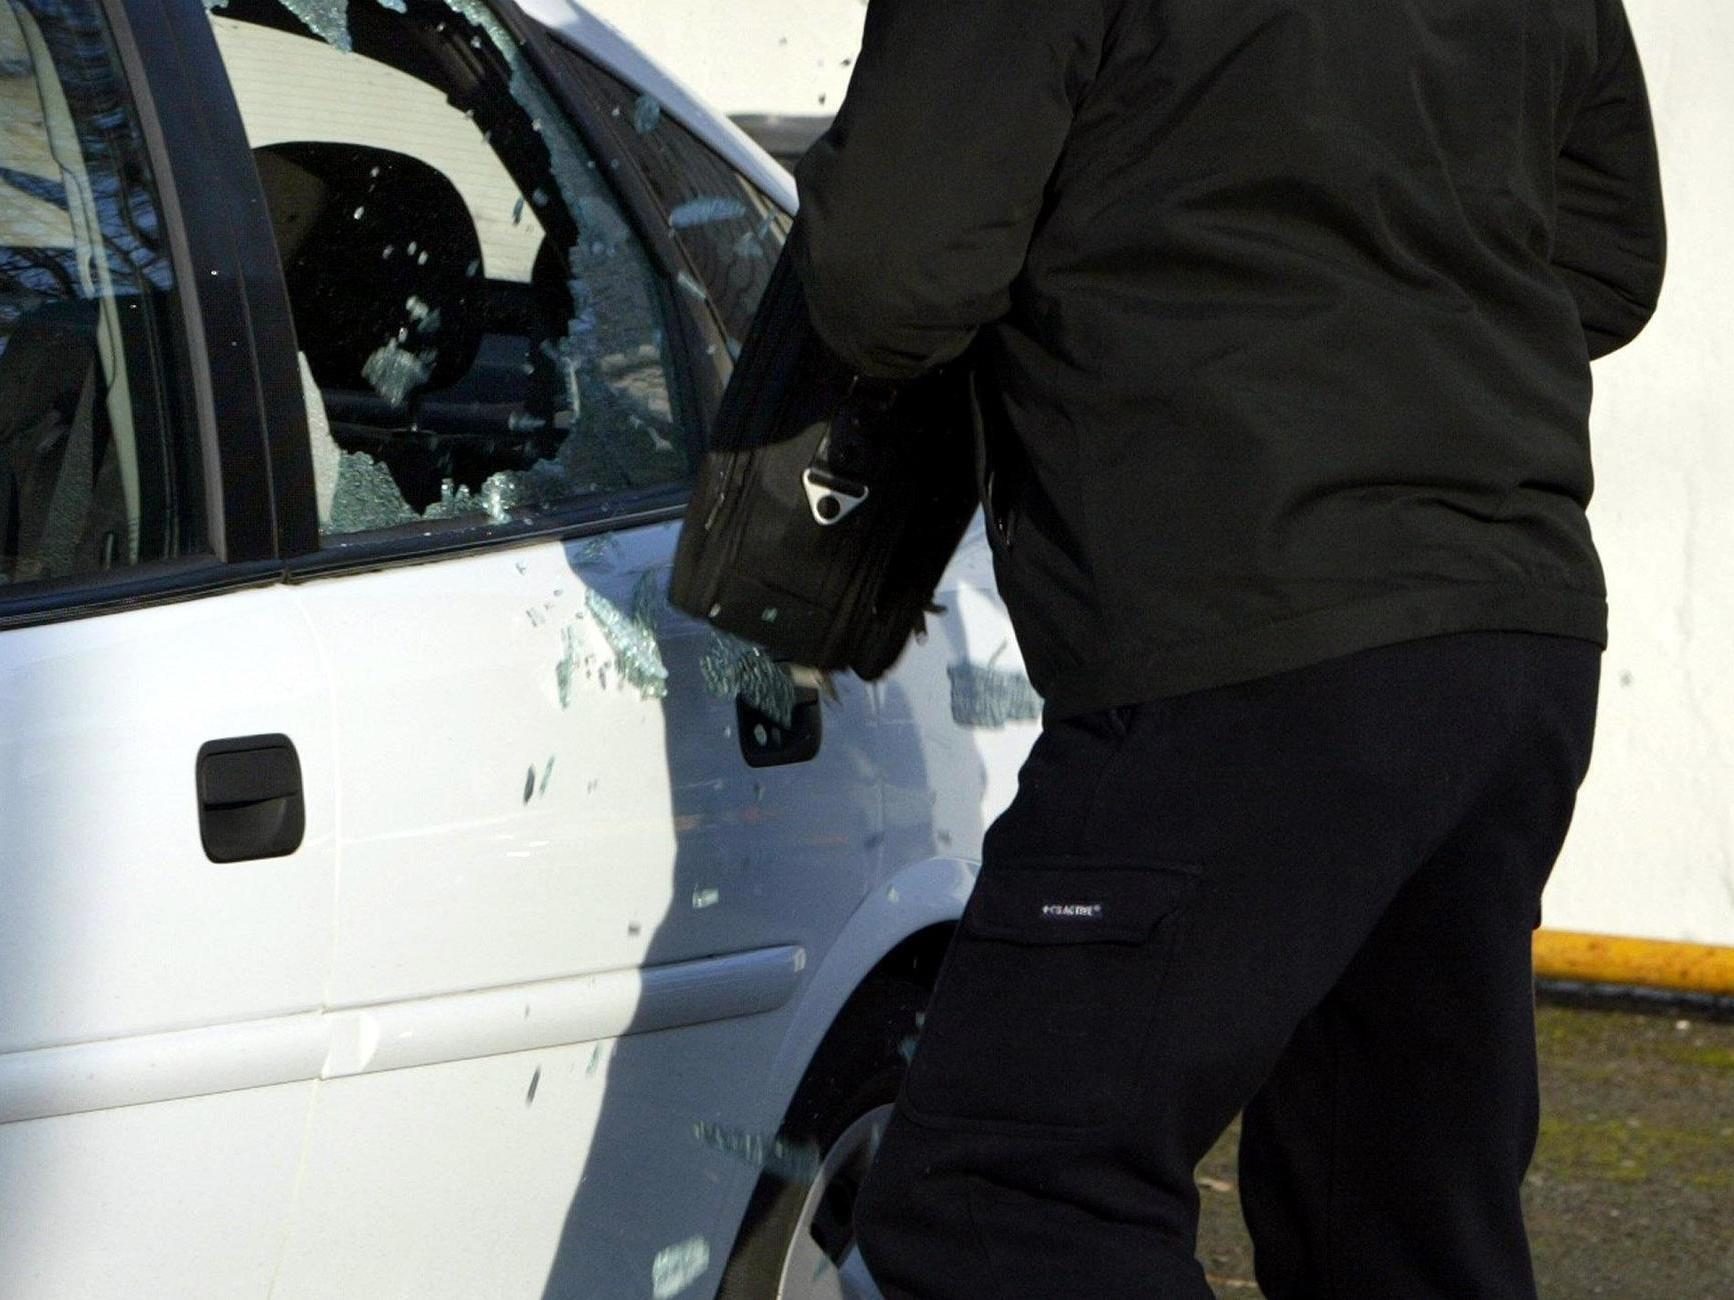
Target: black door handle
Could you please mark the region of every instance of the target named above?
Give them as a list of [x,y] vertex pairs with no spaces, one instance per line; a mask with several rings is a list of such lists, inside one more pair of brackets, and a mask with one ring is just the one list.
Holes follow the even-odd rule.
[[197,758],[196,777],[202,842],[209,860],[220,863],[285,856],[298,849],[304,836],[305,818],[302,777],[297,751],[287,735],[267,735],[209,741],[200,748]]
[[819,753],[823,736],[823,722],[819,690],[797,683],[791,721],[788,726],[769,716],[738,695],[736,701],[738,737],[743,756],[750,767],[757,768],[794,764],[809,761]]

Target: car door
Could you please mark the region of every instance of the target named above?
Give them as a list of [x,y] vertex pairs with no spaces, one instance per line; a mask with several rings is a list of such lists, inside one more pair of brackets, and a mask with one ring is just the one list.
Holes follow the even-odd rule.
[[168,20],[156,3],[14,0],[0,7],[0,918],[0,1294],[12,1297],[263,1294],[280,1256],[314,1085],[325,1055],[318,1023],[330,946],[335,864],[334,752],[327,685],[307,620],[282,578],[263,430],[269,400],[254,364],[241,287],[258,272],[245,193],[225,163],[246,157],[203,113]]
[[270,0],[232,0],[209,19],[255,156],[297,331],[283,364],[303,376],[303,410],[271,429],[277,461],[304,464],[278,477],[278,509],[317,538],[287,561],[332,687],[340,780],[340,880],[327,1002],[335,1043],[311,1122],[296,1217],[275,1290],[282,1295],[630,1294],[683,1269],[696,1289],[721,1266],[729,1225],[755,1173],[718,1133],[774,1126],[784,1103],[765,1089],[763,1064],[778,1045],[811,948],[858,902],[881,814],[859,707],[823,711],[765,659],[668,610],[662,595],[686,488],[729,363],[729,342],[706,284],[617,142],[616,130],[549,76],[539,36],[512,13],[458,0],[315,11]]

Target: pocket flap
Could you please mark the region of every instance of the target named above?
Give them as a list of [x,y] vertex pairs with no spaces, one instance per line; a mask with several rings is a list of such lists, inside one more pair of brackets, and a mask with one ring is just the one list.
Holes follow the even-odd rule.
[[994,866],[981,872],[962,922],[969,932],[982,937],[1032,944],[1108,942],[1139,943],[1146,941],[1159,921],[1185,902],[1196,889],[1200,869],[1195,864],[1163,862],[1146,866],[1105,868],[1092,866],[1058,867]]

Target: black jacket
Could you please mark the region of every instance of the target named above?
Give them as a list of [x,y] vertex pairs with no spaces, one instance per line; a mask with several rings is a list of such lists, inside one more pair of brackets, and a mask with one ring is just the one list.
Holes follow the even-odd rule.
[[1652,313],[1662,276],[1664,232],[1654,139],[1642,73],[1620,0],[870,0],[863,50],[836,123],[799,165],[798,265],[820,336],[863,375],[906,378],[976,347],[986,423],[1001,483],[991,510],[999,582],[1049,718],[1257,677],[1379,644],[1458,629],[1513,628],[1606,641],[1605,584],[1584,511],[1591,494],[1589,361],[1632,340]]

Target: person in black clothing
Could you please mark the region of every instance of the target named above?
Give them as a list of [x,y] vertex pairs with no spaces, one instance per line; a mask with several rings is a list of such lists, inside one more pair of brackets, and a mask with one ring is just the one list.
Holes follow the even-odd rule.
[[891,386],[959,357],[975,368],[992,481],[984,506],[1000,586],[1046,715],[1011,808],[988,831],[979,880],[938,977],[926,1025],[855,1216],[862,1251],[887,1297],[1209,1296],[1195,1253],[1197,1161],[1242,1111],[1241,1195],[1267,1297],[1533,1297],[1535,1290],[1518,1194],[1538,1128],[1530,935],[1590,757],[1606,617],[1606,587],[1588,526],[1590,361],[1632,340],[1655,308],[1665,253],[1657,158],[1644,81],[1621,0],[870,0],[863,50],[837,120],[797,168],[802,207],[792,244],[816,331],[850,368]]

